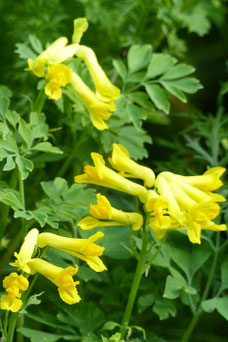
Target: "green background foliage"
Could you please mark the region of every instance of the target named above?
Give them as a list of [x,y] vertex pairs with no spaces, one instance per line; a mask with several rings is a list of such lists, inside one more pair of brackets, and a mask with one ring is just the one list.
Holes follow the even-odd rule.
[[[186,175],[200,174],[210,167],[228,165],[227,75],[228,27],[226,0],[157,0],[153,1],[127,0],[72,0],[68,1],[54,0],[0,1],[0,10],[2,21],[0,29],[0,84],[0,176],[0,224],[1,279],[14,269],[8,265],[14,251],[19,248],[25,230],[36,227],[41,231],[49,231],[67,236],[87,238],[92,232],[81,232],[76,223],[88,213],[90,203],[96,203],[96,191],[107,195],[114,207],[127,211],[135,211],[134,199],[128,195],[105,189],[75,184],[73,177],[83,171],[83,166],[91,162],[90,152],[98,152],[109,157],[113,142],[122,143],[129,151],[132,158],[152,168],[156,173],[165,170]],[[180,342],[193,316],[200,312],[200,321],[189,341],[227,342],[228,294],[227,232],[215,233],[204,231],[201,246],[191,244],[183,232],[171,232],[160,250],[160,243],[150,234],[155,243],[151,253],[151,259],[157,253],[156,259],[148,266],[141,282],[128,336],[130,342],[146,341],[151,342]],[[129,245],[128,226],[101,228],[105,235],[100,244],[106,248],[103,259],[109,271],[96,273],[78,260],[81,302],[71,307],[60,301],[54,285],[40,277],[33,290],[33,295],[42,293],[38,298],[33,296],[25,313],[25,324],[17,329],[27,341],[37,342],[42,341],[122,342],[118,332],[135,270],[135,262]],[[36,96],[45,84],[23,69],[27,68],[27,57],[34,58],[51,42],[61,36],[66,36],[71,41],[74,18],[85,16],[89,20],[89,28],[83,37],[83,44],[93,48],[101,65],[113,83],[121,89],[121,95],[116,103],[117,109],[108,122],[109,130],[100,132],[91,125],[87,111],[69,86],[65,88],[63,98],[57,101],[47,100],[42,110]],[[62,267],[75,263],[74,257],[50,249],[47,253],[48,260]],[[80,59],[69,64],[91,87],[91,79]],[[224,202],[219,220],[228,222],[228,205]],[[18,168],[25,185],[25,202],[21,196],[21,190],[17,175]],[[206,286],[213,263],[215,267],[209,290]],[[134,244],[141,249],[141,240],[133,233]],[[221,193],[227,197],[227,175]]]

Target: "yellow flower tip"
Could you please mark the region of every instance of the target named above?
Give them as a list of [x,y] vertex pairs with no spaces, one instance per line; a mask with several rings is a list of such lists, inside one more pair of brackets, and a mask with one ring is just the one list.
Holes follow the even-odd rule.
[[97,218],[106,219],[111,219],[111,205],[107,198],[106,197],[101,195],[102,194],[97,194],[97,204],[95,205],[90,204],[90,214],[95,217]]
[[14,255],[16,258],[15,262],[10,264],[11,265],[15,267],[19,270],[22,270],[27,273],[30,273],[30,269],[28,265],[28,263],[32,257],[33,254],[37,244],[37,241],[39,232],[36,228],[32,228],[28,233],[25,238],[20,250],[19,253],[15,252]]
[[[113,149],[112,158],[109,158],[109,161],[113,168],[121,172],[122,171],[129,173],[129,177],[138,178],[143,180],[146,186],[151,187],[153,186],[155,179],[155,174],[150,168],[142,166],[137,163],[130,158],[128,151],[125,147],[120,144],[113,143]],[[128,176],[127,174],[126,177]]]
[[97,219],[93,217],[89,216],[88,216],[84,218],[77,223],[77,224],[81,229],[85,230],[89,230],[94,228],[99,227],[101,226],[101,222]]
[[68,266],[59,273],[55,281],[58,287],[58,291],[61,298],[64,302],[71,305],[79,302],[81,299],[77,291],[76,287],[79,283],[79,281],[74,281],[72,277],[77,273],[78,269],[78,267],[75,268],[71,266]]
[[24,69],[27,71],[31,71],[38,77],[44,77],[45,75],[45,69],[46,61],[45,61],[41,59],[37,58],[33,60],[29,58],[28,61],[28,68]]
[[106,270],[107,270],[106,266],[104,265],[102,261],[99,257],[100,256],[90,256],[92,257],[87,257],[85,261],[86,261],[90,268],[97,272],[102,272]]
[[29,285],[29,283],[27,279],[22,275],[18,275],[16,272],[12,272],[10,275],[5,277],[3,281],[3,287],[6,288],[18,288],[19,290],[26,291]]
[[7,295],[3,295],[1,296],[0,307],[3,311],[4,310],[15,312],[18,312],[20,309],[23,303],[21,300],[15,297],[11,297],[8,293]]
[[132,217],[134,217],[135,221],[132,225],[132,229],[135,231],[139,230],[142,227],[143,223],[143,219],[142,215],[141,215],[137,213],[131,213]]
[[78,44],[80,42],[81,38],[84,33],[88,28],[88,22],[86,18],[78,18],[74,20],[74,30],[72,38],[72,42],[76,44]]
[[212,191],[213,191],[217,189],[223,185],[223,183],[220,179],[220,178],[224,173],[226,170],[226,168],[222,167],[215,167],[206,171],[203,175],[207,176],[211,176],[212,178],[212,184],[209,185],[210,189],[207,190]]

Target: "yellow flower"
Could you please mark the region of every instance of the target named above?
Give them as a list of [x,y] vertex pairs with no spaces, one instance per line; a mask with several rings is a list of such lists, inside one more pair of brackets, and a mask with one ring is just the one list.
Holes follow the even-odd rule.
[[82,45],[78,45],[76,50],[75,55],[84,61],[89,71],[95,85],[96,89],[96,93],[98,98],[105,102],[112,102],[116,99],[118,99],[120,95],[120,91],[117,87],[112,84],[99,64],[97,60],[96,56],[94,52],[91,48]]
[[17,312],[21,307],[23,303],[19,298],[21,297],[20,290],[25,291],[26,291],[29,285],[29,283],[27,279],[22,275],[18,275],[17,273],[13,272],[8,276],[4,278],[3,283],[3,287],[6,289],[7,295],[2,295],[0,305],[1,309],[10,311],[15,312]]
[[77,44],[73,44],[66,46],[68,41],[66,37],[61,37],[55,41],[45,50],[35,59],[33,60],[29,58],[28,61],[28,68],[25,70],[31,70],[36,76],[40,77],[44,77],[45,75],[45,66],[48,64],[59,64],[71,57],[75,54],[77,48]]
[[[110,222],[105,222],[105,226],[107,223],[111,226],[112,225],[131,225],[133,230],[138,230],[142,227],[143,221],[143,219],[141,215],[137,213],[132,213],[124,212],[120,210],[118,210],[112,207],[110,203],[106,197],[99,194],[97,196],[97,205],[90,205],[90,214],[95,217],[99,219],[102,219],[115,220]],[[81,220],[78,224],[83,230],[85,227],[85,217],[82,221],[82,225],[80,225]],[[102,221],[97,221],[102,224],[104,222]],[[91,225],[90,224],[89,229],[91,229]],[[87,231],[88,230],[88,226],[86,226]]]
[[93,50],[87,46],[79,45],[79,43],[83,34],[88,28],[88,23],[86,18],[79,18],[74,20],[74,31],[72,39],[73,43],[78,45],[75,54],[76,56],[84,61],[89,71],[95,85],[97,91],[96,96],[105,102],[113,102],[113,100],[118,99],[120,94],[120,90],[112,84],[99,64],[97,60],[96,56]]
[[72,70],[66,66],[62,64],[54,64],[48,67],[47,77],[49,80],[48,84],[45,87],[45,93],[48,97],[50,99],[59,100],[62,96],[62,92],[61,87],[63,87],[70,83],[72,75]]
[[14,255],[15,256],[17,260],[13,263],[9,264],[15,267],[19,270],[21,270],[27,273],[30,273],[30,269],[28,265],[28,263],[32,257],[33,254],[36,247],[37,241],[37,239],[39,232],[36,228],[32,228],[26,236],[19,252],[20,253],[15,252]]
[[62,300],[68,304],[73,304],[78,303],[81,299],[77,291],[76,287],[79,283],[79,281],[74,281],[72,276],[76,274],[78,270],[78,267],[75,268],[71,266],[64,268],[58,267],[44,260],[38,258],[34,258],[29,262],[29,266],[31,270],[31,274],[39,273],[55,284],[58,288],[59,294]]
[[182,229],[187,228],[187,232],[189,239],[192,243],[200,243],[200,235],[202,229],[208,229],[218,231],[223,231],[227,229],[226,225],[216,225],[212,220],[217,217],[220,211],[220,206],[215,202],[222,202],[226,200],[222,195],[209,192],[215,190],[222,185],[222,181],[219,179],[226,169],[220,167],[216,167],[206,171],[203,175],[197,176],[183,176],[174,174],[170,172],[163,172],[159,174],[155,182],[155,186],[159,194],[168,199],[167,212],[171,219],[171,226],[174,220],[175,224],[173,228],[171,227],[166,229]]
[[120,173],[125,177],[134,178],[138,178],[143,180],[146,186],[151,187],[153,186],[155,178],[154,172],[149,168],[140,165],[131,159],[130,158],[129,154],[126,148],[120,144],[113,143],[113,149],[112,158],[108,159],[113,168],[124,173]]
[[97,232],[97,233],[89,237],[88,239],[72,238],[65,237],[50,233],[43,233],[39,234],[37,243],[38,247],[42,248],[47,246],[56,248],[83,260],[87,262],[90,267],[97,272],[103,271],[107,269],[99,257],[103,254],[104,248],[93,243],[105,235],[101,232]]
[[84,167],[84,174],[75,177],[75,183],[89,183],[98,185],[125,192],[134,196],[138,196],[141,201],[145,203],[147,199],[147,192],[146,188],[129,180],[126,179],[112,170],[105,166],[105,163],[102,156],[97,153],[91,153],[91,155],[95,165],[94,167],[88,165]]
[[83,103],[88,111],[90,115],[91,120],[94,126],[99,130],[103,130],[108,128],[107,123],[106,125],[105,120],[108,120],[111,115],[110,111],[114,111],[115,109],[115,105],[113,104],[106,103],[100,100],[96,95],[81,79],[76,73],[72,73],[72,78],[70,83],[72,87]]
[[159,195],[153,190],[149,190],[148,193],[148,199],[146,203],[146,211],[151,212],[150,223],[151,226],[154,231],[156,238],[160,238],[164,237],[167,231],[167,229],[169,229],[171,225],[171,219],[169,215],[168,214],[168,201],[164,196],[160,195]]

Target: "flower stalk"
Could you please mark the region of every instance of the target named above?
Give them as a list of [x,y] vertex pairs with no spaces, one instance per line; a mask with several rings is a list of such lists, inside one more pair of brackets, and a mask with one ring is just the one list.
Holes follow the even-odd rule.
[[142,276],[144,272],[144,269],[147,256],[147,247],[148,243],[149,231],[150,228],[148,224],[149,218],[150,217],[147,217],[144,229],[142,246],[138,261],[131,288],[124,314],[122,321],[120,330],[121,336],[121,338],[123,338],[127,329],[130,320],[136,297],[140,283]]

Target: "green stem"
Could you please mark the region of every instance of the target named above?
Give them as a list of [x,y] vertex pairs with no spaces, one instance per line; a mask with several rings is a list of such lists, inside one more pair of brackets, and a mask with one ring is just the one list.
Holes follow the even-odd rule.
[[[8,222],[8,218],[9,212],[11,208],[9,205],[6,205],[2,203],[1,206],[1,214],[2,212],[1,219],[1,224],[0,237],[0,241],[4,235],[6,226],[7,226]],[[15,168],[12,173],[9,185],[9,187],[13,189],[16,187],[18,179],[17,176],[17,171]]]
[[[19,191],[20,195],[23,206],[25,209],[25,196],[24,185],[24,181],[21,174],[20,170],[18,168]],[[23,327],[24,321],[24,314],[21,314],[17,322],[17,326],[18,328]],[[25,222],[25,219],[23,218],[21,218],[21,229],[23,236],[24,238],[26,234]],[[23,342],[24,338],[22,334],[19,331],[17,334],[17,342]],[[14,330],[15,328],[15,323],[14,325]],[[16,324],[16,321],[15,322]]]
[[208,278],[203,294],[201,298],[200,303],[196,312],[195,316],[193,316],[193,317],[181,340],[181,342],[188,342],[197,323],[203,311],[202,310],[201,305],[203,301],[207,298],[211,285],[214,275],[218,257],[220,240],[220,235],[221,234],[217,233],[216,238],[216,247],[212,264]]
[[[23,298],[23,303],[26,303],[27,300],[34,285],[37,279],[39,274],[37,273],[34,277],[27,291],[26,292],[24,297]],[[43,258],[45,254],[48,249],[48,247],[45,247],[42,252],[39,258],[41,259]]]
[[[15,251],[21,240],[22,234],[23,233],[21,229],[20,229],[17,234],[13,240],[9,245],[6,252],[2,258],[1,257],[0,264],[0,273],[1,275],[2,271],[9,260],[14,251]],[[17,228],[16,226],[15,228]]]
[[14,333],[16,324],[16,322],[18,315],[17,313],[13,313],[12,315],[11,313],[11,317],[10,319],[8,332],[6,340],[6,342],[12,342],[13,340]]
[[32,106],[32,111],[39,113],[41,113],[42,110],[44,105],[47,98],[46,94],[44,92],[44,88],[45,86],[41,88],[40,92],[39,92],[34,104],[33,108]]
[[7,331],[8,321],[9,311],[7,311],[5,312],[4,325],[4,333],[6,337]]
[[144,272],[144,267],[147,256],[147,247],[149,231],[149,227],[146,222],[144,236],[143,240],[142,247],[137,265],[136,271],[134,275],[134,277],[131,288],[127,304],[124,314],[122,322],[120,331],[121,333],[121,337],[123,338],[130,320],[135,301],[137,293],[141,278]]

